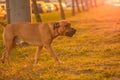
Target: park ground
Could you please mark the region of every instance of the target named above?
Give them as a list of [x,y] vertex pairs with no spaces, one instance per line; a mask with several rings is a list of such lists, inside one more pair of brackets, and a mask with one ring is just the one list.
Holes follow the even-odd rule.
[[[67,20],[70,20],[72,24],[77,30],[76,34],[71,38],[65,37],[59,37],[54,40],[52,45],[58,56],[61,60],[61,61],[65,62],[64,64],[60,65],[57,64],[45,49],[42,50],[42,55],[41,53],[39,63],[38,65],[34,65],[34,59],[35,47],[19,47],[13,50],[11,54],[10,53],[12,67],[6,64],[4,64],[0,63],[0,80],[120,80],[120,7],[106,6],[98,6],[100,7],[91,8],[88,12],[84,12],[78,13],[73,17],[70,16],[70,12],[67,12]],[[58,13],[54,12],[56,13],[51,13],[41,14],[41,16],[45,18],[44,19],[43,21],[52,20],[58,20],[60,19]],[[2,40],[2,33],[3,29],[4,28],[0,27],[0,58],[1,56],[3,51]],[[46,16],[49,16],[52,15],[51,18],[47,19],[48,18],[45,19]]]

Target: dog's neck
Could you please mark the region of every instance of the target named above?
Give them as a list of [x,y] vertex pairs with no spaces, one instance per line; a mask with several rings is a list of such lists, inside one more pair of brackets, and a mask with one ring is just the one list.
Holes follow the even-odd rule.
[[58,31],[58,29],[53,29],[53,25],[51,24],[49,24],[49,25],[51,32],[51,36],[53,39],[60,35]]
[[58,29],[55,29],[54,32],[54,38],[55,38],[60,35],[60,32],[59,34]]

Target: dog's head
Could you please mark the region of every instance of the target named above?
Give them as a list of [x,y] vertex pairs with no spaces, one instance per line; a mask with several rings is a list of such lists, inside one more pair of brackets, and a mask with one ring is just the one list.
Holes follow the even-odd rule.
[[62,36],[66,36],[71,37],[75,34],[76,31],[77,30],[71,27],[71,23],[69,21],[65,20],[62,21],[58,22],[57,21],[54,25],[54,30],[57,29],[59,34]]

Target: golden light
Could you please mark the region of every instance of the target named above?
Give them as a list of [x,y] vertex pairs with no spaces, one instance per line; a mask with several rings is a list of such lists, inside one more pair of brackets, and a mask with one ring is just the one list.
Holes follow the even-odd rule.
[[111,5],[118,7],[120,6],[120,0],[106,0],[105,3]]
[[119,2],[119,0],[112,0],[115,2]]
[[113,0],[113,5],[117,7],[119,7],[120,5],[120,0]]

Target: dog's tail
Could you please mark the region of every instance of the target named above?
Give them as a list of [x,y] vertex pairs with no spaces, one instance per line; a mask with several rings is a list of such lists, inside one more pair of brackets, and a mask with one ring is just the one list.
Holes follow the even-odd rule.
[[4,27],[8,24],[4,22],[0,22],[0,25]]

